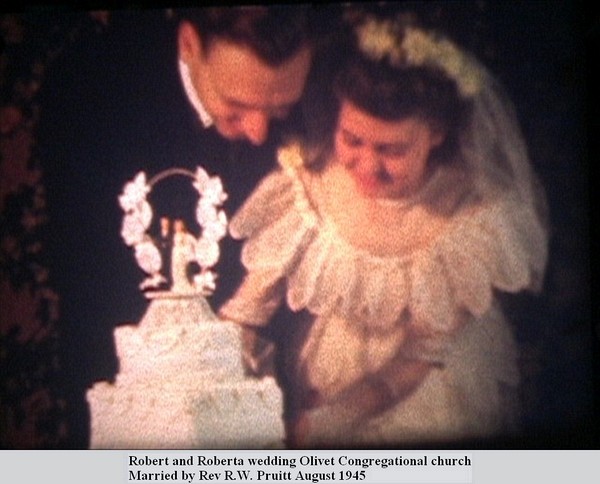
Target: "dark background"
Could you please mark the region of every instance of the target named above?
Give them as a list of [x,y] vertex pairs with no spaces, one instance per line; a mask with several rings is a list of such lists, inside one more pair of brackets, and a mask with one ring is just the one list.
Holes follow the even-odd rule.
[[[121,216],[115,200],[124,183],[143,167],[153,173],[178,153],[177,160],[191,167],[197,160],[187,157],[197,133],[176,128],[189,108],[173,90],[178,81],[174,65],[173,21],[165,8],[150,10],[137,7],[91,13],[71,8],[32,7],[2,15],[2,148],[0,188],[0,284],[1,322],[0,445],[6,448],[86,448],[88,436],[88,411],[84,399],[85,389],[97,379],[114,377],[115,365],[111,334],[116,324],[139,320],[146,301],[136,290],[141,274],[119,235]],[[538,296],[527,295],[508,300],[510,313],[516,321],[522,356],[525,437],[520,441],[483,443],[488,447],[535,448],[594,448],[598,446],[597,420],[598,330],[592,299],[591,241],[596,232],[590,198],[594,188],[588,169],[598,125],[597,97],[590,87],[598,85],[589,67],[598,57],[598,15],[580,2],[499,2],[482,0],[463,2],[397,2],[392,6],[417,12],[425,24],[440,28],[477,55],[503,83],[515,103],[532,161],[547,191],[551,215],[550,259],[544,291]],[[263,165],[245,165],[237,175],[252,184],[268,167]],[[84,324],[68,322],[68,313],[78,313]],[[6,106],[15,106],[22,117],[8,116]],[[106,231],[115,231],[109,250]],[[110,306],[96,294],[110,294]],[[213,140],[216,152],[228,149]],[[33,224],[25,215],[33,213],[37,218]],[[115,201],[109,208],[102,200]]]

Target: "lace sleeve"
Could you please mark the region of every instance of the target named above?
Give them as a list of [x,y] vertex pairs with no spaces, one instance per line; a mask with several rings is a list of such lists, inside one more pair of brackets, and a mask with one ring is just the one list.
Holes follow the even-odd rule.
[[269,277],[268,273],[250,272],[245,278],[233,297],[226,302],[219,312],[221,318],[247,325],[256,326],[266,325],[279,306],[283,298],[284,292],[283,290],[284,286],[280,281],[274,281]]
[[230,225],[230,233],[235,238],[245,240],[241,256],[242,262],[247,271],[245,279],[235,294],[222,308],[220,314],[225,318],[248,324],[257,325],[266,324],[281,302],[284,296],[285,279],[314,232],[314,221],[310,221],[303,212],[298,211],[295,192],[297,180],[284,170],[278,169],[265,178],[233,218]]

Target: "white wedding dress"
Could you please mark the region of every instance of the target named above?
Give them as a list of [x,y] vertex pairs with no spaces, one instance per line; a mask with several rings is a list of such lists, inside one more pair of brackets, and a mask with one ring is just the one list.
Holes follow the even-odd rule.
[[[514,427],[518,412],[515,396],[519,382],[518,353],[512,331],[495,298],[497,290],[513,293],[540,287],[547,258],[547,233],[535,204],[524,203],[518,192],[482,182],[451,166],[439,166],[419,193],[409,200],[389,201],[360,198],[345,171],[333,162],[320,174],[299,167],[283,166],[265,179],[230,223],[233,236],[246,240],[241,259],[249,272],[242,286],[221,312],[231,319],[253,325],[266,324],[283,297],[293,311],[308,310],[315,318],[306,339],[288,344],[301,346],[298,364],[308,385],[327,398],[334,399],[352,384],[384,367],[397,353],[439,363],[414,394],[385,413],[345,431],[343,445],[382,445],[401,442],[434,442],[499,435]],[[397,328],[407,323],[434,336],[403,345]],[[457,330],[456,321],[466,319],[466,323]]]

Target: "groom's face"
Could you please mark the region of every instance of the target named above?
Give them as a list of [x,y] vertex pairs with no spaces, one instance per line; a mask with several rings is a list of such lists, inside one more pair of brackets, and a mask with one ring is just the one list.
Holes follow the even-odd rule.
[[225,40],[216,39],[207,46],[201,46],[195,55],[189,55],[187,61],[192,82],[204,107],[213,119],[215,127],[222,136],[231,140],[245,139],[255,145],[260,145],[265,142],[268,136],[270,122],[275,119],[285,119],[301,96],[311,63],[311,50],[307,47],[301,48],[296,54],[282,64],[275,66],[268,65],[247,47]]

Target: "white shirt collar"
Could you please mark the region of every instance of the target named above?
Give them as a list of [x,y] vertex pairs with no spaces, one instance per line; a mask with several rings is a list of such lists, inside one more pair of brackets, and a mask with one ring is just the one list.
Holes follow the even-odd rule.
[[207,128],[213,125],[213,119],[204,107],[195,88],[192,83],[188,65],[183,60],[179,59],[178,63],[181,80],[188,99],[197,113],[202,124],[206,128]]

